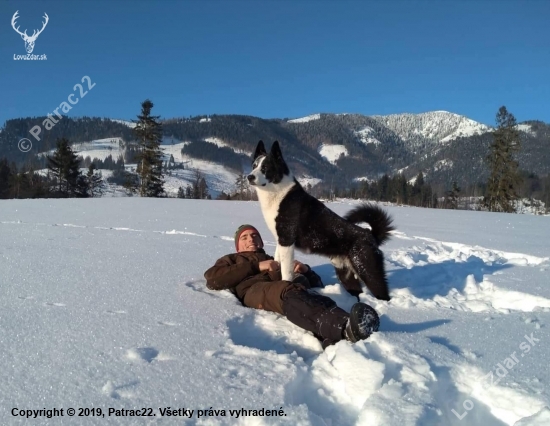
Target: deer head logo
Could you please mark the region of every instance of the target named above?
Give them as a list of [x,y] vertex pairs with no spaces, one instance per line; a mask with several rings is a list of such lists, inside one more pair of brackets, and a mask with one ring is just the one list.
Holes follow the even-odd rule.
[[33,34],[29,37],[26,33],[26,29],[23,33],[19,31],[19,27],[16,28],[16,21],[18,18],[18,11],[16,11],[12,18],[11,23],[13,28],[17,33],[21,35],[21,36],[25,42],[25,48],[28,54],[33,52],[35,42],[37,38],[45,28],[49,20],[48,16],[45,12],[45,22],[43,22],[42,29],[38,30],[33,30]]

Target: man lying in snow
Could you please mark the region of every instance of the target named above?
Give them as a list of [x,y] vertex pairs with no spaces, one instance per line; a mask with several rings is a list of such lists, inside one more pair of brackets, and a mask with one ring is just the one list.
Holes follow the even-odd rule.
[[313,333],[322,343],[323,349],[343,339],[353,342],[365,339],[379,328],[379,317],[373,308],[363,303],[354,304],[349,314],[337,306],[333,300],[320,294],[307,292],[309,288],[323,286],[321,279],[309,266],[295,260],[295,270],[296,276],[292,282],[281,280],[280,264],[263,251],[263,241],[257,229],[251,225],[241,225],[237,230],[234,238],[237,253],[229,254],[217,260],[215,264],[205,272],[206,284],[210,290],[222,290],[227,289],[234,293],[244,306],[276,312],[284,316],[294,324]]

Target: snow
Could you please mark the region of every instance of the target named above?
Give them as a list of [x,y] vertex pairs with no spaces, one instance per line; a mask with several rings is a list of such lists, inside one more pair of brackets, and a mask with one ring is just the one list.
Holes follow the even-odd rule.
[[229,144],[218,138],[214,137],[209,137],[211,138],[206,138],[204,139],[206,142],[214,144],[219,147],[227,147],[234,151],[235,153],[242,154],[252,157],[253,154],[252,151],[248,151],[234,148]]
[[323,144],[319,150],[319,154],[332,164],[335,165],[337,160],[339,159],[341,155],[348,156],[348,151],[344,145],[333,145]]
[[[550,416],[550,370],[545,367],[549,351],[550,297],[549,277],[550,227],[549,217],[386,206],[398,230],[384,247],[392,299],[389,303],[361,294],[361,300],[374,306],[381,315],[380,331],[361,343],[340,342],[323,351],[317,339],[277,314],[243,307],[229,291],[207,291],[202,273],[220,257],[234,250],[233,231],[242,223],[254,223],[262,233],[268,254],[274,252],[275,243],[264,222],[258,203],[168,199],[131,198],[6,200],[0,201],[0,306],[1,424],[56,424],[339,425],[484,425],[549,425]],[[320,292],[334,299],[343,309],[350,309],[355,300],[339,285],[328,259],[299,253],[296,257],[311,265],[327,285]],[[105,416],[78,419],[37,417],[26,421],[12,415],[12,410],[68,409],[101,408]],[[228,409],[283,409],[284,417],[235,417]],[[108,416],[108,409],[139,409],[151,407],[151,418]],[[161,417],[161,409],[194,409],[181,418]],[[328,204],[339,215],[351,210],[353,201]],[[227,413],[207,416],[210,407]]]
[[[185,170],[175,169],[170,171],[171,175],[165,172],[165,182],[164,189],[169,196],[176,196],[180,185],[184,188],[195,181],[196,169],[198,169],[206,180],[210,195],[215,199],[222,191],[231,192],[235,190],[235,184],[238,174],[217,163],[195,159],[181,153],[182,148],[191,142],[186,141],[181,142],[169,137],[163,137],[161,148],[164,154],[163,161],[168,162],[172,154],[177,165],[183,163]],[[78,155],[84,158],[88,156],[92,159],[96,158],[104,161],[110,154],[115,161],[125,152],[120,146],[121,138],[107,138],[75,143],[70,146]],[[108,184],[105,196],[125,196],[125,191],[122,186]],[[113,173],[109,169],[99,169],[105,179]],[[127,171],[135,171],[136,163],[125,163]],[[208,143],[222,143],[221,139],[209,138]],[[38,154],[41,155],[52,155],[55,149]],[[38,171],[45,175],[48,169]],[[235,152],[249,154],[235,149]],[[88,169],[82,169],[85,175]]]
[[212,119],[208,117],[206,118],[202,118],[198,121],[201,123],[206,122],[210,122],[211,120]]
[[433,170],[436,171],[443,169],[447,169],[452,168],[453,164],[453,161],[448,159],[444,159],[437,161],[433,166]]
[[368,126],[366,127],[355,132],[355,133],[364,144],[369,144],[380,145],[381,143],[380,141],[375,138],[370,136],[374,131],[375,130]]
[[131,128],[135,128],[136,127],[136,123],[130,121],[124,120],[114,119],[110,119],[111,121],[126,125],[127,126]]
[[192,185],[195,180],[196,174],[196,170],[198,169],[206,181],[210,195],[215,198],[223,191],[227,193],[235,191],[235,184],[238,174],[227,169],[215,163],[202,160],[192,159],[184,155],[185,170],[175,169],[171,170],[171,176],[165,173],[164,177],[165,181],[164,188],[166,193],[171,196],[176,196],[180,185],[185,189],[188,183]]
[[518,124],[516,127],[519,131],[527,133],[531,135],[532,136],[536,136],[536,132],[534,131],[533,130],[531,125],[529,124]]
[[371,183],[376,181],[374,179],[363,176],[364,177],[357,177],[353,179],[353,181],[358,182],[366,182]]
[[418,114],[414,114],[406,113],[372,117],[387,126],[398,134],[403,140],[413,142],[418,145],[418,139],[430,141],[434,143],[445,143],[458,137],[464,137],[491,131],[490,127],[486,125],[457,114],[445,111],[434,111]]
[[303,123],[311,121],[320,119],[320,115],[319,113],[317,114],[313,114],[305,117],[294,119],[289,120],[286,122],[291,123]]
[[439,141],[444,142],[450,141],[459,137],[467,137],[484,133],[493,130],[485,125],[470,119],[464,118],[459,121],[457,128],[450,134]]
[[303,175],[304,176],[296,177],[296,178],[300,184],[305,188],[308,184],[312,187],[323,181],[321,179]]
[[[76,154],[85,158],[89,156],[92,160],[96,158],[103,161],[109,156],[111,156],[115,162],[119,156],[123,154],[123,150],[119,147],[123,139],[116,137],[99,139],[89,141],[79,142],[71,144],[71,148]],[[48,151],[42,152],[38,154],[40,156],[51,155],[55,152],[55,148]]]

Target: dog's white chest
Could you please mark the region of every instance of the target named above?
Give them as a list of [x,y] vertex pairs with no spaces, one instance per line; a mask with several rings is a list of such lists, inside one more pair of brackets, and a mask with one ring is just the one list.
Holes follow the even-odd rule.
[[276,220],[278,213],[280,204],[282,197],[277,196],[280,194],[262,194],[258,197],[259,199],[263,215],[267,226],[275,238],[277,239],[276,224]]
[[276,223],[277,217],[279,213],[279,209],[282,201],[290,190],[291,186],[282,190],[274,193],[270,192],[258,192],[258,198],[260,202],[261,207],[265,222],[271,232],[278,242],[278,237],[276,229]]

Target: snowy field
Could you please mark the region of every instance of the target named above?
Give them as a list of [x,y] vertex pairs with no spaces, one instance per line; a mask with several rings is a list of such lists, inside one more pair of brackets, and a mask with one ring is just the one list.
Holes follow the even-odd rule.
[[[550,217],[394,207],[388,207],[397,228],[385,251],[392,301],[383,303],[363,294],[361,298],[381,313],[381,330],[365,342],[340,342],[323,352],[318,341],[279,315],[242,307],[230,293],[207,291],[202,273],[218,258],[234,250],[233,232],[241,223],[254,223],[263,234],[267,252],[274,253],[274,239],[267,231],[258,203],[167,199],[143,199],[135,197],[74,200],[0,200],[0,425],[65,425],[112,424],[133,425],[452,425],[550,425],[550,370],[548,366],[550,351]],[[346,310],[354,301],[339,285],[327,259],[314,256],[297,255],[320,274],[327,286],[321,290]],[[24,410],[48,410],[63,409],[63,417],[23,418]],[[139,410],[149,417],[118,416],[108,410]],[[242,410],[275,410],[277,416],[245,416]],[[341,215],[351,208],[348,203],[333,203],[329,206]],[[180,412],[181,417],[167,417],[166,407]],[[70,408],[76,409],[76,417],[67,416]]]

